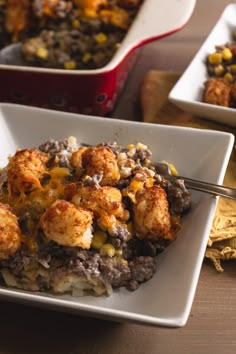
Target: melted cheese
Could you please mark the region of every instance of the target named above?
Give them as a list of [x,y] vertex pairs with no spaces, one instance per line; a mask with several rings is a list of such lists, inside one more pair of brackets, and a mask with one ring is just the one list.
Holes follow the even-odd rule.
[[11,194],[7,193],[7,192],[0,197],[0,201],[11,206],[15,214],[19,217],[24,217],[25,212],[31,216],[27,220],[28,229],[32,231],[34,235],[34,231],[37,227],[37,222],[41,216],[44,211],[57,199],[64,199],[64,188],[66,181],[66,177],[70,176],[69,168],[63,168],[57,167],[48,171],[50,177],[48,181],[42,187],[33,189],[30,193]]

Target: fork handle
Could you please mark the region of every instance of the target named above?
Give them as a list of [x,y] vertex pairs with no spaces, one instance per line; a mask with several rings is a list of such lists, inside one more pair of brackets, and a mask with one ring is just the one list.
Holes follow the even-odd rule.
[[178,178],[184,179],[186,187],[190,189],[196,190],[212,194],[213,195],[220,196],[236,200],[236,188],[228,187],[201,181],[198,181],[190,178],[182,177],[178,176]]

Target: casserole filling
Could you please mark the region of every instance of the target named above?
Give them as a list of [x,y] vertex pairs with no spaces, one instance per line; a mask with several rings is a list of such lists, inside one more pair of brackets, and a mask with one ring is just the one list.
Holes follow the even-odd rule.
[[104,66],[109,62],[120,45],[139,9],[143,0],[55,0],[51,1],[45,0],[26,0],[20,1],[4,0],[0,0],[0,47],[4,47],[12,43],[22,41],[21,53],[26,65],[70,70],[79,69],[96,69]]
[[8,165],[0,171],[0,266],[1,280],[4,285],[32,291],[43,291],[55,293],[69,293],[79,296],[86,294],[111,294],[113,289],[124,287],[130,290],[136,290],[140,284],[152,278],[156,270],[156,257],[174,240],[181,225],[182,216],[191,208],[191,197],[182,179],[168,180],[155,172],[155,167],[151,162],[151,152],[147,146],[141,143],[133,144],[123,147],[114,142],[101,144],[94,146],[78,146],[75,137],[70,137],[61,141],[50,139],[36,148],[17,150],[15,155],[9,157]]

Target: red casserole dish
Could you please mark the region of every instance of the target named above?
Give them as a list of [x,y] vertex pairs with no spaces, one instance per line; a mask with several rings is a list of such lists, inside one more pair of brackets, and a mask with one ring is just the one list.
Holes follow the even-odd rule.
[[0,101],[41,107],[65,111],[76,112],[86,114],[104,116],[113,110],[115,104],[123,88],[137,56],[138,48],[146,43],[165,37],[183,28],[191,16],[195,6],[196,0],[145,0],[140,9],[119,48],[109,63],[104,68],[89,70],[70,70],[39,68],[27,66],[12,65],[0,64]]

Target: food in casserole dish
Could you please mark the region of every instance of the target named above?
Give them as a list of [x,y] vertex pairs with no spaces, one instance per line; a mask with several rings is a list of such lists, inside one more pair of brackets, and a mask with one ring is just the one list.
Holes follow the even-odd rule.
[[206,60],[207,70],[209,77],[205,83],[205,87],[203,95],[203,102],[216,105],[225,107],[236,108],[236,41],[236,32],[235,29],[232,33],[232,37],[234,41],[229,42],[222,45],[215,45],[215,51],[209,54],[208,55]]
[[133,144],[123,147],[114,142],[100,144],[96,146],[78,146],[75,137],[70,137],[61,141],[50,139],[36,148],[17,150],[15,155],[9,157],[9,161],[6,167],[2,169],[0,176],[0,267],[1,281],[4,285],[32,291],[42,291],[54,293],[69,293],[79,296],[87,294],[111,294],[113,289],[124,287],[130,290],[135,290],[144,282],[151,279],[156,269],[156,256],[174,241],[181,226],[181,217],[191,208],[191,197],[182,179],[168,180],[155,172],[155,167],[151,162],[151,151],[142,143]]
[[11,0],[0,0],[0,30],[1,36],[0,47],[4,47],[12,43],[22,41],[21,54],[28,65],[42,67],[72,70],[95,69],[103,67],[110,61],[124,37],[141,5],[142,0],[35,0],[23,0],[19,1]]

